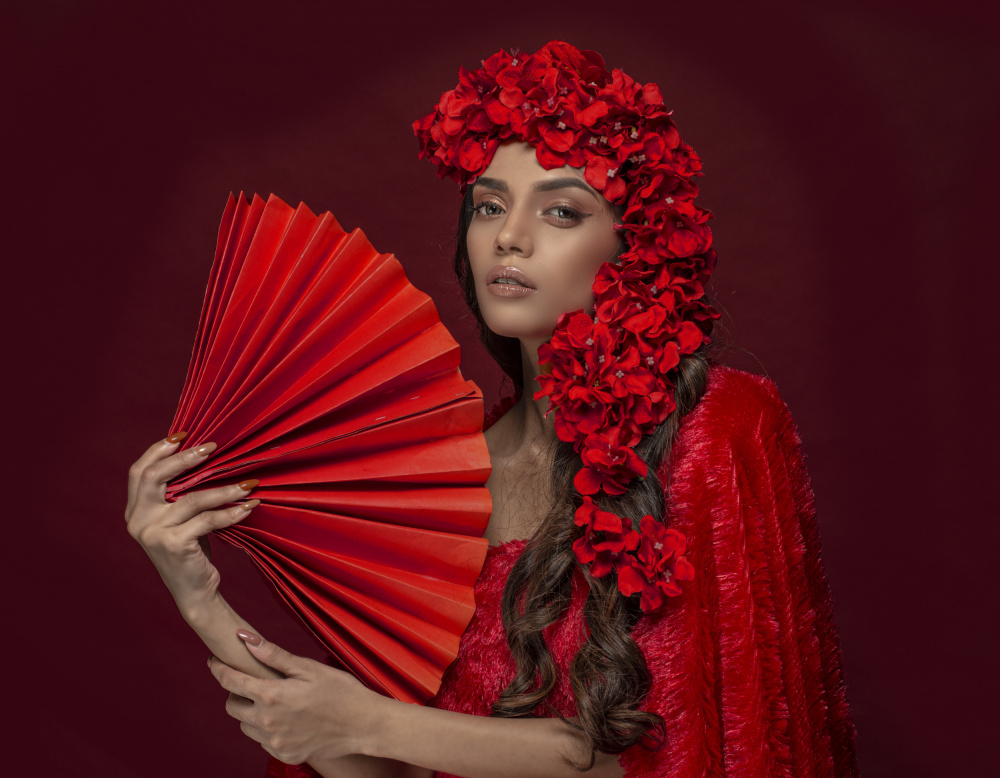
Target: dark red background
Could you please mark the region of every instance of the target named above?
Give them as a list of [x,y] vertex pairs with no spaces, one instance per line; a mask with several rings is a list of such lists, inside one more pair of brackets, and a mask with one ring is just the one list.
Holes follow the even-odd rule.
[[[4,184],[6,323],[6,524],[14,533],[5,546],[7,688],[2,709],[19,723],[6,748],[4,773],[73,776],[259,776],[265,756],[223,712],[224,697],[204,665],[208,654],[175,612],[170,596],[121,521],[127,467],[170,423],[185,371],[223,204],[230,190],[269,193],[332,211],[347,228],[361,225],[377,248],[396,253],[465,345],[466,373],[493,394],[497,379],[475,344],[447,269],[458,194],[417,157],[409,125],[455,82],[459,64],[470,66],[502,46],[533,50],[552,37],[593,49],[640,80],[657,80],[685,138],[706,160],[700,203],[717,214],[713,227],[720,260],[714,291],[725,311],[730,363],[773,376],[797,419],[809,459],[859,739],[860,765],[867,776],[987,775],[986,740],[995,736],[996,581],[996,327],[995,185],[1000,67],[990,50],[996,27],[967,0],[927,8],[909,3],[629,3],[627,15],[610,2],[531,5],[450,2],[352,10],[333,3],[115,4],[33,0],[2,12]],[[244,558],[219,547],[225,593],[256,626],[289,649],[319,657],[315,644],[281,609]]]

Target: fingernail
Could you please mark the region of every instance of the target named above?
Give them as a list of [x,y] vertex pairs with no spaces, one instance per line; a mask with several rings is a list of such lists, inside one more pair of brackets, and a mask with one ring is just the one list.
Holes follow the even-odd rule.
[[175,444],[183,440],[187,437],[187,432],[182,431],[172,434],[165,439],[168,444]]
[[249,492],[254,488],[260,483],[259,479],[247,479],[240,482],[236,485],[244,491]]
[[245,511],[249,511],[256,507],[260,504],[260,499],[255,499],[250,501],[242,503],[241,508]]
[[204,444],[194,449],[195,453],[200,456],[204,456],[209,454],[217,448],[217,445],[213,442]]
[[237,630],[237,635],[248,644],[255,647],[259,646],[262,642],[262,638],[258,635],[250,631],[239,629],[241,630]]
[[209,666],[210,670],[212,666],[212,659],[211,655],[207,661],[208,668]]

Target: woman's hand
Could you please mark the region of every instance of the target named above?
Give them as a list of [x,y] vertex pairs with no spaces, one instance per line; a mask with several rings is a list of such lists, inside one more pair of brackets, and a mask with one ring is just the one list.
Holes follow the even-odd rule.
[[153,562],[187,620],[217,597],[220,576],[208,557],[207,534],[215,529],[232,525],[244,518],[260,501],[254,500],[223,509],[217,507],[246,497],[258,481],[250,480],[234,485],[185,494],[173,503],[165,500],[166,486],[170,480],[203,461],[217,446],[211,442],[175,454],[184,433],[178,433],[151,446],[130,469],[125,517],[130,535],[140,543]]
[[211,671],[223,688],[231,693],[225,710],[240,722],[242,731],[272,755],[287,764],[309,763],[315,766],[323,762],[363,752],[364,738],[370,738],[379,728],[380,704],[385,698],[365,687],[351,675],[307,658],[298,657],[248,631],[239,630],[240,636],[256,659],[283,674],[286,678],[262,680],[235,670],[214,657],[209,660]]

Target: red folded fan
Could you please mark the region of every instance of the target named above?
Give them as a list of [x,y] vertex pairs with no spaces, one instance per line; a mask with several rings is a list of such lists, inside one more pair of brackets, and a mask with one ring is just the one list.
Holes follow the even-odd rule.
[[347,234],[329,212],[317,217],[302,204],[295,210],[273,195],[265,202],[256,196],[248,204],[242,195],[227,203],[189,370],[171,432],[186,430],[188,446],[214,440],[219,448],[203,464],[171,483],[167,498],[252,477],[262,481],[252,495],[262,502],[242,523],[217,532],[224,540],[244,549],[337,660],[372,688],[402,700],[424,702],[435,693],[475,607],[473,589],[488,548],[483,536],[492,506],[485,485],[491,465],[482,432],[483,396],[459,371],[459,348],[440,321],[431,299],[411,286],[394,256],[376,252],[359,229]]

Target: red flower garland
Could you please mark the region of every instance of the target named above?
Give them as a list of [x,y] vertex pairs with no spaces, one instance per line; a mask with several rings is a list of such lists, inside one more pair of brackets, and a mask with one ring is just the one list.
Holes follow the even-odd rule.
[[597,578],[617,571],[619,589],[624,595],[640,594],[643,612],[658,611],[668,597],[680,594],[679,581],[693,579],[694,570],[684,557],[685,537],[646,515],[635,528],[632,520],[599,509],[594,497],[623,494],[634,479],[646,477],[647,465],[633,450],[642,437],[654,431],[674,409],[674,384],[670,377],[681,359],[709,340],[711,321],[720,315],[704,301],[704,286],[717,261],[707,220],[713,215],[693,202],[699,190],[692,179],[701,175],[701,159],[680,137],[655,83],[639,84],[618,69],[608,72],[600,55],[554,40],[532,55],[499,51],[474,72],[461,67],[457,88],[444,93],[436,109],[412,125],[421,145],[420,157],[433,160],[441,177],[456,180],[463,190],[487,168],[500,142],[513,140],[531,143],[543,168],[582,167],[586,181],[613,203],[625,205],[622,226],[628,250],[599,270],[593,286],[595,311],[562,314],[550,340],[539,348],[540,365],[547,365],[534,399],[548,396],[558,439],[572,443],[584,462],[573,483],[583,497],[574,517],[584,534],[573,544],[577,558]]

